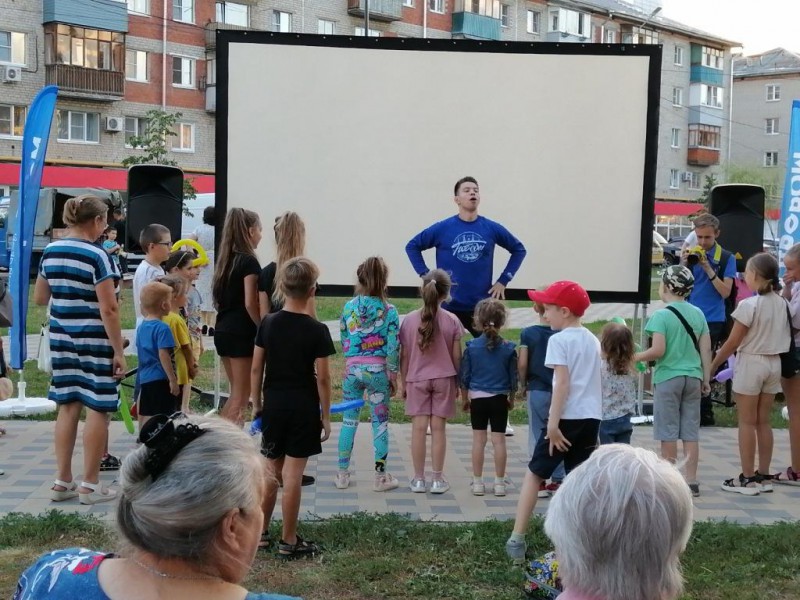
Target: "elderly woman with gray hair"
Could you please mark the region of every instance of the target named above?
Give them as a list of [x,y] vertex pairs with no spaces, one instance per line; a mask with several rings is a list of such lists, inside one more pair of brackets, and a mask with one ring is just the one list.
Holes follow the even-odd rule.
[[558,596],[558,600],[674,600],[682,594],[683,586],[679,557],[686,547],[692,528],[692,499],[681,473],[671,464],[659,458],[651,451],[621,444],[599,446],[589,459],[571,473],[552,500],[545,519],[545,532],[554,544],[562,593]]
[[84,600],[106,600],[130,597],[133,589],[137,599],[180,598],[227,600],[289,600],[287,596],[250,593],[239,585],[248,573],[256,552],[263,525],[262,503],[266,488],[264,461],[249,437],[234,425],[221,419],[187,418],[179,413],[170,417],[159,415],[154,417],[143,427],[140,435],[141,447],[127,457],[122,466],[117,522],[125,549],[119,556],[80,548],[54,551],[43,556],[21,575],[13,600],[30,600],[48,598],[80,598]]

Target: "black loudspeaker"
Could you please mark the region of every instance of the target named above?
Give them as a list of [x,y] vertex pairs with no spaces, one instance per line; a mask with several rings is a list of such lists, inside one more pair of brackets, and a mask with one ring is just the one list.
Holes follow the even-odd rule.
[[763,251],[763,240],[765,205],[765,190],[761,186],[746,184],[726,184],[713,187],[710,194],[710,212],[720,220],[720,233],[718,242],[724,249],[741,256],[737,261],[737,271],[743,272],[748,259],[755,254]]
[[127,207],[126,248],[135,253],[143,253],[139,240],[140,233],[147,225],[157,223],[165,226],[170,230],[173,242],[181,239],[181,231],[183,208],[183,171],[177,167],[161,165],[133,165],[128,172],[128,200]]

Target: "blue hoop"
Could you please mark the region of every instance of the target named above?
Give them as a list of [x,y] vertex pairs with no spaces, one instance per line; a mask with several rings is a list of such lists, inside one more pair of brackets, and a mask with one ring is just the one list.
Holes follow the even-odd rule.
[[352,400],[331,405],[330,410],[331,413],[338,413],[348,411],[348,410],[360,408],[364,405],[364,401],[360,399],[356,400]]

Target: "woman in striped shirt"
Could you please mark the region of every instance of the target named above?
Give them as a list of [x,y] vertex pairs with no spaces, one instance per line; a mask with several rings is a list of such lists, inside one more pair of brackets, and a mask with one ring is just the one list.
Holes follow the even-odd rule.
[[[34,302],[41,305],[50,303],[50,345],[53,370],[49,396],[59,407],[55,430],[55,449],[58,473],[51,491],[51,500],[58,502],[78,497],[83,505],[113,500],[115,492],[102,487],[99,482],[99,466],[107,436],[107,413],[117,411],[119,400],[118,381],[126,372],[118,303],[115,296],[115,287],[119,276],[108,255],[97,242],[107,225],[108,205],[98,198],[88,194],[66,200],[62,218],[68,229],[67,236],[48,245],[44,251],[34,292]],[[80,485],[72,479],[72,459],[79,418],[84,406],[87,410],[83,438],[84,461],[83,480]]]

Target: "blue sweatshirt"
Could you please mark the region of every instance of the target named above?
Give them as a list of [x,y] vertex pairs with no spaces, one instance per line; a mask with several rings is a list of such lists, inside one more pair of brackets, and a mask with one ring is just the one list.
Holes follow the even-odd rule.
[[462,221],[457,215],[434,224],[417,235],[406,245],[406,252],[416,272],[422,277],[429,271],[421,252],[431,248],[436,248],[436,266],[450,273],[454,285],[451,290],[452,301],[442,306],[451,311],[472,311],[478,302],[487,297],[493,284],[493,263],[495,246],[500,246],[511,254],[509,261],[497,282],[507,285],[515,275],[526,254],[525,246],[500,224],[481,216],[471,222]]

